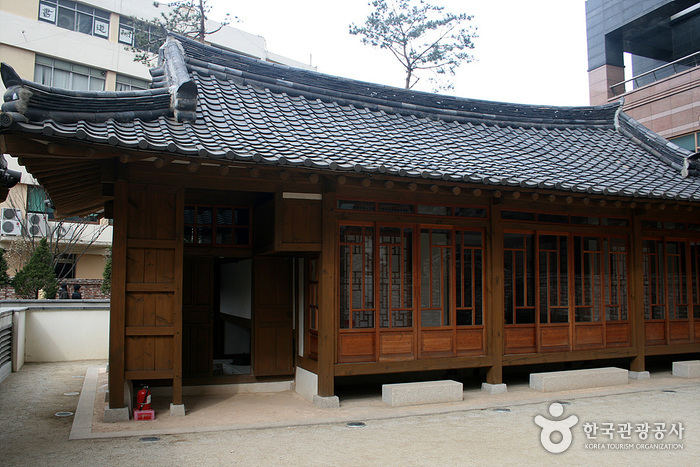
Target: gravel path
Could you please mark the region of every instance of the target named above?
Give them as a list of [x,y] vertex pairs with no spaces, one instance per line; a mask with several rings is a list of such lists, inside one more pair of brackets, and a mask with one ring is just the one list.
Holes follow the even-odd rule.
[[[56,417],[55,412],[75,411],[79,397],[63,394],[81,391],[86,368],[105,364],[89,361],[45,364],[29,364],[0,384],[0,445],[4,449],[0,464],[13,466],[104,465],[251,465],[255,466],[282,465],[530,465],[554,464],[571,465],[700,465],[700,380],[682,380],[659,376],[661,383],[641,387],[637,392],[598,394],[578,392],[554,395],[546,402],[511,401],[508,412],[495,411],[491,408],[467,409],[457,403],[453,412],[433,413],[397,412],[398,418],[367,418],[364,428],[352,428],[330,417],[328,423],[168,435],[159,435],[159,441],[146,442],[134,437],[68,441],[73,417]],[[540,443],[540,429],[533,420],[538,415],[554,420],[548,411],[553,400],[565,400],[564,413],[558,420],[575,414],[578,418],[570,448],[561,454],[549,454]],[[641,440],[633,429],[630,440],[624,440],[617,429],[626,422],[645,424],[666,423],[663,439]],[[587,440],[582,426],[595,424],[601,431],[607,422],[614,424],[613,440],[598,432],[596,439]],[[668,432],[673,423],[684,427],[682,439]],[[551,439],[557,443],[561,438],[555,434]]]

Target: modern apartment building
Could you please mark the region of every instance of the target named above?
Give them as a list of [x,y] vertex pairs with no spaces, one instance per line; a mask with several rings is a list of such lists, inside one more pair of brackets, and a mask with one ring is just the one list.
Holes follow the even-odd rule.
[[692,151],[700,150],[700,2],[693,0],[586,0],[590,102],[595,106],[624,98],[623,111],[650,129],[680,146]]
[[[158,33],[133,19],[146,19],[158,17],[168,6],[155,7],[152,1],[143,0],[0,0],[0,60],[11,64],[21,75],[46,86],[76,90],[128,91],[148,88],[151,77],[148,66],[134,60],[133,46],[137,37]],[[27,232],[33,229],[37,237],[57,230],[59,213],[54,212],[40,183],[17,164],[17,159],[5,156],[11,168],[23,172],[22,182],[12,189],[6,201],[0,204],[0,247],[12,250],[9,246],[27,237]],[[65,262],[58,266],[59,272],[67,274],[68,281],[92,281],[98,284],[102,276],[105,255],[111,242],[112,227],[102,225],[96,217],[93,224],[80,228],[85,238],[80,241],[85,247],[77,246],[65,254]],[[216,32],[207,36],[207,41],[216,46],[259,59],[306,69],[315,69],[309,65],[269,52],[264,38],[230,27],[221,28],[219,23],[208,21],[207,30]],[[156,52],[162,41],[160,37],[152,41],[151,52]],[[14,274],[17,265],[10,253],[10,274]],[[0,92],[5,93],[5,88],[0,81]],[[70,223],[61,223],[65,230]],[[66,242],[69,237],[60,240]]]

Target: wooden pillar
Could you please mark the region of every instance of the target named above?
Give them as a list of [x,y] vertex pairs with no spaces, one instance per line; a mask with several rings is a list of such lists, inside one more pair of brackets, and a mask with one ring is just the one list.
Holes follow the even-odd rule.
[[630,365],[630,371],[645,372],[645,328],[644,305],[643,252],[643,247],[641,227],[641,220],[639,216],[633,215],[632,221],[631,252],[630,297],[628,314],[630,321],[632,336],[632,344],[636,351],[636,355]]
[[488,369],[486,382],[492,384],[502,384],[502,374],[504,347],[505,326],[504,313],[503,231],[500,220],[501,216],[501,206],[491,203],[490,216],[490,224],[486,234],[487,272],[488,276],[486,297],[488,314],[486,322],[488,326],[487,343],[488,354],[493,357],[493,365]]
[[319,306],[318,327],[318,395],[325,397],[334,396],[334,368],[337,334],[335,296],[336,247],[337,243],[336,222],[333,216],[333,192],[326,191],[323,196],[322,247],[320,258]]
[[113,409],[124,407],[124,347],[125,333],[126,263],[127,207],[128,201],[127,197],[128,187],[126,181],[117,181],[115,185],[114,202],[114,219],[112,257],[112,267],[110,313],[109,352],[109,407]]

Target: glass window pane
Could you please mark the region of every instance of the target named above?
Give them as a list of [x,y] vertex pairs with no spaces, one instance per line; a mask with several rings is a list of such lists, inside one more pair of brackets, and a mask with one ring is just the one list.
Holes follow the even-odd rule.
[[70,72],[64,71],[65,70],[54,69],[52,85],[53,87],[65,89],[71,89],[71,77]]
[[77,31],[86,34],[92,34],[93,21],[93,17],[91,15],[87,15],[83,13],[78,13],[77,18],[78,22]]
[[88,90],[89,88],[88,77],[84,75],[78,74],[73,74],[71,86],[71,89],[76,90]]
[[71,30],[75,30],[75,11],[71,10],[65,8],[59,7],[58,12],[58,19],[57,24],[59,27]]
[[103,91],[105,88],[105,80],[100,78],[91,77],[90,80],[90,84],[89,86],[90,90],[99,91]]

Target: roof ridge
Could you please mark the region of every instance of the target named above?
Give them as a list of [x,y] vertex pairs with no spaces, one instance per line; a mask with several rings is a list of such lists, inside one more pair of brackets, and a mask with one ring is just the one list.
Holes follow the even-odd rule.
[[284,93],[294,89],[293,94],[313,93],[313,98],[329,97],[333,99],[352,96],[357,104],[383,105],[387,109],[402,113],[414,107],[420,107],[422,113],[430,113],[449,120],[454,120],[453,116],[462,113],[468,117],[475,114],[493,116],[495,121],[524,124],[530,123],[547,124],[614,125],[614,114],[621,105],[617,102],[596,106],[561,106],[521,104],[465,98],[410,90],[325,74],[317,71],[300,69],[268,62],[202,43],[171,32],[171,36],[182,44],[187,62],[197,65],[214,73],[225,73],[225,69],[235,70],[242,78],[276,86]]

